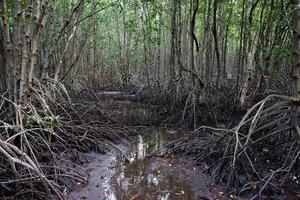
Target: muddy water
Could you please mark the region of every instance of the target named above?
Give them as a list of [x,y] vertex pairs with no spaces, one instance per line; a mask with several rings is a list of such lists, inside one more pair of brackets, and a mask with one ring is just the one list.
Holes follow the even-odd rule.
[[[142,133],[132,138],[132,141],[127,145],[119,145],[123,152],[125,152],[129,161],[125,162],[124,157],[119,156],[113,151],[105,155],[91,153],[86,155],[89,162],[82,167],[90,172],[89,184],[83,186],[79,183],[69,195],[69,200],[151,200],[183,200],[216,199],[216,193],[209,184],[209,177],[199,169],[184,163],[183,158],[174,156],[166,157],[155,156],[147,159],[148,155],[160,148],[166,143],[188,134],[184,132],[153,127],[147,134]],[[147,109],[137,107],[126,101],[112,101],[110,108],[115,116],[118,111],[122,117],[132,116],[136,115],[137,118],[147,117],[151,116],[151,112]]]
[[167,157],[155,157],[147,158],[145,157],[166,143],[175,139],[185,134],[174,130],[165,130],[157,128],[153,128],[151,133],[144,135],[137,135],[128,146],[118,146],[126,151],[129,162],[125,162],[124,158],[117,156],[113,152],[106,155],[100,155],[94,153],[88,154],[89,162],[85,167],[90,173],[89,184],[85,186],[79,186],[70,194],[69,199],[110,200],[184,200],[214,199],[213,191],[210,191],[209,180],[206,174],[202,173],[201,170],[184,163],[182,158],[174,156]]
[[[144,136],[139,135],[136,139],[135,144],[131,146],[128,152],[130,164],[124,164],[123,162],[119,162],[113,167],[114,173],[110,181],[111,190],[114,198],[107,198],[110,199],[152,199],[162,200],[173,199],[184,199],[188,200],[199,199],[202,197],[210,197],[209,192],[205,193],[208,189],[206,186],[208,179],[204,174],[200,173],[196,168],[183,164],[179,157],[175,157],[163,158],[159,157],[151,158],[144,158],[148,155],[159,148],[166,143],[183,135],[185,133],[173,131],[169,131],[158,129],[154,129],[150,135]],[[201,195],[197,192],[201,190]]]

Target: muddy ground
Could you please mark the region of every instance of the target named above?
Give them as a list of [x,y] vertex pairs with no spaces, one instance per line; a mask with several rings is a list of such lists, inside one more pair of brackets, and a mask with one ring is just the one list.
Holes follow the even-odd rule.
[[135,200],[150,200],[154,199],[162,200],[175,199],[182,200],[215,199],[224,199],[224,193],[221,186],[216,187],[210,184],[209,175],[203,172],[205,169],[201,166],[195,167],[189,162],[188,158],[184,158],[177,155],[159,156],[159,155],[147,157],[152,153],[161,148],[167,143],[185,135],[189,134],[189,131],[183,131],[179,129],[168,129],[164,127],[157,126],[153,127],[148,122],[152,122],[156,117],[151,107],[130,100],[135,98],[135,94],[123,94],[120,92],[101,92],[96,95],[103,103],[103,107],[112,117],[122,119],[124,123],[129,123],[136,126],[141,125],[149,125],[146,131],[139,132],[137,135],[131,136],[129,140],[121,143],[116,146],[126,154],[126,158],[113,150],[106,154],[99,154],[94,152],[85,154],[88,161],[81,166],[89,172],[90,176],[87,184],[78,183],[67,195],[69,200]]
[[153,127],[149,134],[135,136],[128,145],[118,145],[127,155],[129,162],[125,161],[124,157],[116,155],[113,151],[105,155],[92,153],[86,155],[89,161],[83,167],[90,172],[89,184],[85,185],[78,184],[70,194],[69,199],[79,200],[90,199],[112,200],[139,199],[154,199],[164,200],[171,199],[193,200],[204,199],[223,199],[223,193],[221,188],[210,185],[209,176],[202,171],[201,167],[195,167],[190,164],[188,160],[178,156],[172,155],[167,157],[155,156],[148,158],[147,155],[160,148],[168,142],[182,136],[183,132],[173,130],[169,130]]
[[[209,174],[205,173],[206,169],[206,165],[194,166],[188,156],[181,156],[167,153],[162,156],[158,154],[152,154],[159,149],[163,152],[162,146],[183,136],[191,134],[189,130],[182,130],[179,128],[168,128],[158,117],[154,111],[154,108],[138,102],[136,94],[128,94],[116,91],[104,91],[96,94],[97,100],[101,101],[101,109],[109,116],[117,121],[130,126],[141,127],[145,127],[131,136],[127,139],[119,143],[116,147],[122,151],[125,155],[120,155],[120,150],[113,150],[105,154],[101,154],[93,152],[85,154],[87,161],[81,166],[90,173],[88,184],[77,183],[72,191],[66,191],[66,196],[71,200],[177,200],[202,200],[229,199],[250,199],[246,197],[239,197],[232,195],[226,195],[224,190],[225,186],[221,184],[217,185],[211,184]],[[279,199],[299,199],[294,195],[284,194]]]

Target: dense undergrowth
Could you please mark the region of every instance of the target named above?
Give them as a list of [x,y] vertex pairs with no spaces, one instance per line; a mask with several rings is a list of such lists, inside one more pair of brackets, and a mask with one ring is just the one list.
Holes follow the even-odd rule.
[[[214,183],[227,183],[227,190],[228,194],[234,193],[238,195],[252,194],[253,199],[276,194],[283,188],[290,177],[296,177],[299,170],[299,136],[294,132],[292,120],[295,106],[299,106],[299,101],[283,95],[288,95],[290,91],[284,88],[288,79],[278,77],[269,82],[268,89],[280,95],[267,96],[266,88],[256,88],[257,92],[248,97],[247,106],[242,108],[238,106],[237,96],[234,82],[224,83],[218,91],[212,86],[193,91],[197,96],[194,109],[191,102],[191,91],[188,85],[180,85],[174,95],[174,91],[169,88],[156,85],[149,87],[138,85],[124,88],[120,86],[97,87],[93,84],[83,87],[69,90],[68,94],[61,84],[60,87],[64,93],[51,89],[41,88],[37,94],[29,99],[28,104],[17,108],[20,118],[19,125],[15,123],[7,106],[0,112],[1,126],[0,150],[1,154],[0,167],[1,189],[0,194],[2,199],[38,199],[45,196],[56,199],[63,199],[68,191],[72,189],[73,185],[80,182],[87,182],[89,174],[79,167],[85,160],[82,153],[93,151],[104,153],[113,149],[122,154],[115,144],[130,139],[128,135],[147,130],[143,125],[176,126],[191,128],[195,122],[193,114],[195,108],[198,128],[189,136],[170,143],[166,147],[171,151],[194,157],[194,164],[205,165]],[[132,118],[112,112],[121,109],[113,104],[107,104],[112,97],[103,96],[102,90],[111,91],[122,91],[113,95],[114,100],[139,102],[138,106],[149,105],[154,111],[147,120]],[[2,109],[6,105],[13,104],[2,95],[0,103]],[[257,87],[254,81],[250,87]]]
[[[299,140],[299,131],[296,124],[300,121],[295,115],[299,106],[299,100],[288,95],[292,94],[287,86],[290,79],[279,76],[271,80],[261,88],[255,88],[256,84],[252,83],[253,90],[258,92],[252,93],[248,98],[247,106],[239,108],[234,91],[234,86],[229,84],[217,91],[212,88],[206,90],[204,103],[202,104],[199,99],[196,109],[199,128],[194,131],[190,136],[179,139],[165,146],[164,152],[168,152],[179,153],[192,158],[195,165],[202,165],[211,176],[211,183],[225,184],[227,194],[247,197],[251,199],[277,199],[281,196],[291,194],[291,198],[299,195],[297,191],[299,187],[297,181],[300,169],[299,162],[300,149]],[[150,99],[150,103],[159,102],[166,111],[166,116],[172,116],[172,118],[168,117],[169,122],[179,121],[180,119],[191,127],[193,122],[193,110],[187,106],[188,93],[181,93],[183,98],[171,103],[167,93],[159,90],[153,90],[158,92],[149,95],[146,99]],[[149,98],[152,95],[156,96],[156,98]],[[280,95],[268,95],[272,93]]]
[[7,105],[12,104],[3,96],[1,96],[0,103],[1,108],[0,117],[1,127],[0,150],[1,154],[0,159],[0,195],[1,199],[41,199],[45,197],[52,199],[65,199],[67,193],[75,184],[82,183],[86,183],[88,179],[88,173],[79,166],[86,161],[83,153],[92,151],[103,153],[113,150],[122,155],[122,151],[117,148],[115,144],[121,141],[127,141],[129,133],[134,133],[144,127],[139,127],[127,126],[108,114],[99,101],[85,101],[82,99],[70,99],[66,92],[63,96],[59,93],[48,93],[50,90],[41,89],[38,94],[27,101],[30,102],[22,107],[16,107],[19,118],[19,124],[16,123],[9,110]]
[[[246,95],[246,103],[242,106],[240,106],[239,98],[241,94],[235,79],[229,79],[223,80],[218,89],[212,84],[207,84],[202,87],[197,86],[193,89],[190,81],[186,80],[178,81],[175,86],[171,84],[154,83],[149,86],[144,84],[138,83],[144,81],[137,81],[125,86],[117,80],[111,82],[105,86],[92,77],[88,77],[83,85],[79,80],[76,85],[76,98],[84,98],[97,100],[97,95],[99,91],[118,91],[122,93],[113,97],[120,100],[128,100],[142,103],[148,105],[154,105],[157,112],[157,116],[162,124],[170,124],[188,128],[193,128],[194,118],[194,108],[197,126],[205,125],[218,126],[235,126],[251,106],[263,99],[272,94],[291,96],[291,78],[287,71],[283,71],[281,74],[273,75],[269,77],[262,76],[258,76],[250,80],[248,91]],[[193,101],[193,94],[195,97],[195,104]]]
[[[273,77],[260,86],[254,80],[250,83],[251,91],[256,91],[247,96],[247,104],[242,107],[238,106],[238,99],[234,82],[229,81],[218,90],[213,87],[207,87],[202,90],[197,91],[196,114],[198,128],[189,136],[175,141],[165,146],[168,152],[179,153],[192,158],[195,165],[203,165],[210,175],[212,183],[225,184],[227,194],[247,197],[251,199],[265,199],[276,198],[289,194],[293,196],[300,195],[296,192],[298,186],[297,181],[300,169],[299,162],[300,149],[299,142],[299,131],[295,126],[295,120],[299,122],[299,118],[295,118],[295,113],[300,101],[290,96],[290,79],[287,74]],[[138,86],[125,88],[119,87],[109,88],[109,90],[123,91],[118,98],[141,102],[151,105],[156,105],[157,116],[161,125],[177,126],[191,128],[194,122],[190,88],[181,86],[175,93],[168,87],[153,86],[151,87]],[[101,88],[97,90],[108,89],[108,88]]]
[[212,183],[225,183],[227,194],[234,194],[239,196],[244,195],[248,196],[252,199],[278,198],[278,195],[282,195],[286,192],[290,192],[298,196],[296,180],[298,179],[300,146],[299,143],[299,130],[295,131],[292,121],[295,105],[299,105],[299,101],[295,99],[284,96],[271,95],[254,106],[247,112],[237,126],[230,128],[216,128],[203,126],[194,131],[190,136],[183,138],[166,145],[168,152],[182,153],[192,157],[195,165],[204,165],[206,169],[210,174]]
[[[300,9],[298,0],[248,1],[244,0],[224,1],[213,0],[201,1],[197,0],[185,1],[176,0],[160,1],[93,0],[57,1],[41,0],[37,1],[3,0],[0,4],[1,19],[0,30],[0,199],[41,199],[45,198],[62,199],[75,183],[86,182],[89,175],[80,168],[83,153],[91,151],[104,152],[114,149],[121,154],[115,144],[129,139],[130,134],[145,130],[145,126],[155,125],[167,127],[178,127],[196,130],[192,135],[169,144],[167,148],[171,151],[194,157],[194,164],[207,166],[213,182],[227,184],[227,191],[240,195],[251,193],[253,198],[268,198],[280,193],[288,179],[294,180],[299,170],[299,144],[300,52]],[[148,120],[123,113],[128,111],[109,101],[110,97],[124,102],[133,101],[139,106],[150,106],[153,111],[148,113]],[[117,95],[105,97],[103,90],[116,91]],[[61,83],[67,85],[68,91]]]

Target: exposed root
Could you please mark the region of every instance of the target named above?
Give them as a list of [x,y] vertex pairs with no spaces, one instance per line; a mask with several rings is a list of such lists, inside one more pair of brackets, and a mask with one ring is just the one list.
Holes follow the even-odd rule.
[[300,168],[299,163],[300,148],[299,137],[299,132],[297,132],[291,119],[295,111],[295,107],[299,106],[299,100],[292,97],[281,96],[277,95],[271,95],[266,98],[255,105],[247,112],[237,126],[231,129],[222,129],[203,126],[194,131],[190,136],[178,140],[166,145],[167,152],[177,152],[191,155],[194,159],[195,164],[199,164],[204,163],[211,175],[212,182],[227,182],[227,193],[235,192],[241,195],[249,191],[256,192],[252,199],[261,198],[264,193],[269,195],[285,187],[286,181],[291,176],[297,176]]
[[[121,141],[125,142],[128,138],[128,134],[142,127],[129,127],[123,124],[116,125],[116,120],[107,115],[103,110],[94,106],[97,102],[87,104],[79,101],[75,102],[71,102],[66,91],[62,85],[57,86],[58,83],[50,82],[48,86],[51,92],[41,86],[40,90],[35,90],[33,96],[21,107],[8,100],[5,96],[0,96],[0,188],[0,196],[2,199],[11,198],[15,199],[42,198],[47,197],[51,199],[65,199],[66,192],[72,189],[73,185],[79,183],[86,183],[88,179],[88,173],[79,166],[85,161],[83,153],[93,151],[104,153],[113,149],[121,155],[125,154],[114,144]],[[16,121],[11,118],[13,117],[8,115],[9,110],[1,108],[8,104],[12,105],[16,111],[15,115]],[[59,93],[62,89],[66,94]],[[63,101],[67,95],[68,101]]]

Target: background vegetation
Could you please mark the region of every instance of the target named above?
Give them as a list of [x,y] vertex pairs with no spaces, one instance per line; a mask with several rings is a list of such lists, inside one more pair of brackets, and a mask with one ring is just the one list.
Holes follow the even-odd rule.
[[[213,154],[208,160],[209,164],[212,158],[224,160],[220,165],[215,165],[219,173],[217,180],[223,179],[222,173],[230,171],[229,185],[237,188],[247,184],[240,180],[239,175],[246,172],[257,177],[264,190],[267,177],[258,176],[256,171],[243,168],[245,162],[251,166],[255,153],[261,150],[262,143],[254,142],[266,134],[262,141],[268,140],[270,145],[275,145],[274,134],[281,140],[284,133],[291,131],[284,144],[293,144],[289,150],[281,143],[273,154],[281,158],[282,152],[293,152],[283,166],[277,166],[280,172],[290,173],[299,157],[299,144],[295,143],[299,133],[298,117],[300,90],[299,73],[299,22],[298,1],[292,0],[130,0],[1,0],[0,47],[0,145],[1,161],[0,165],[1,189],[1,196],[25,195],[42,196],[40,186],[31,183],[43,182],[49,196],[55,195],[62,199],[61,183],[68,184],[61,176],[84,179],[80,170],[70,176],[68,169],[64,171],[56,156],[61,151],[75,149],[79,151],[88,151],[95,148],[104,152],[115,138],[120,138],[124,130],[129,131],[123,125],[117,126],[114,121],[99,111],[96,115],[101,122],[96,125],[91,132],[87,125],[88,121],[82,120],[77,111],[85,111],[84,103],[72,103],[69,94],[72,98],[78,94],[98,99],[96,93],[103,89],[125,89],[137,92],[143,102],[159,105],[160,115],[165,116],[167,123],[185,124],[196,129],[199,125],[206,124],[217,126],[221,123],[230,124],[233,129],[228,132],[223,128],[217,136],[213,134],[213,142],[226,139],[227,143],[216,147],[198,145],[201,151],[223,152],[227,150],[228,155]],[[45,152],[50,159],[45,161],[41,152]],[[47,167],[40,165],[41,160],[47,163]],[[246,113],[241,122],[236,119]],[[281,131],[275,131],[280,125],[284,126]],[[13,166],[7,174],[7,166]],[[6,174],[14,177],[13,182]],[[25,189],[36,188],[35,192]],[[269,124],[273,119],[277,122]],[[113,127],[119,131],[111,131]]]

